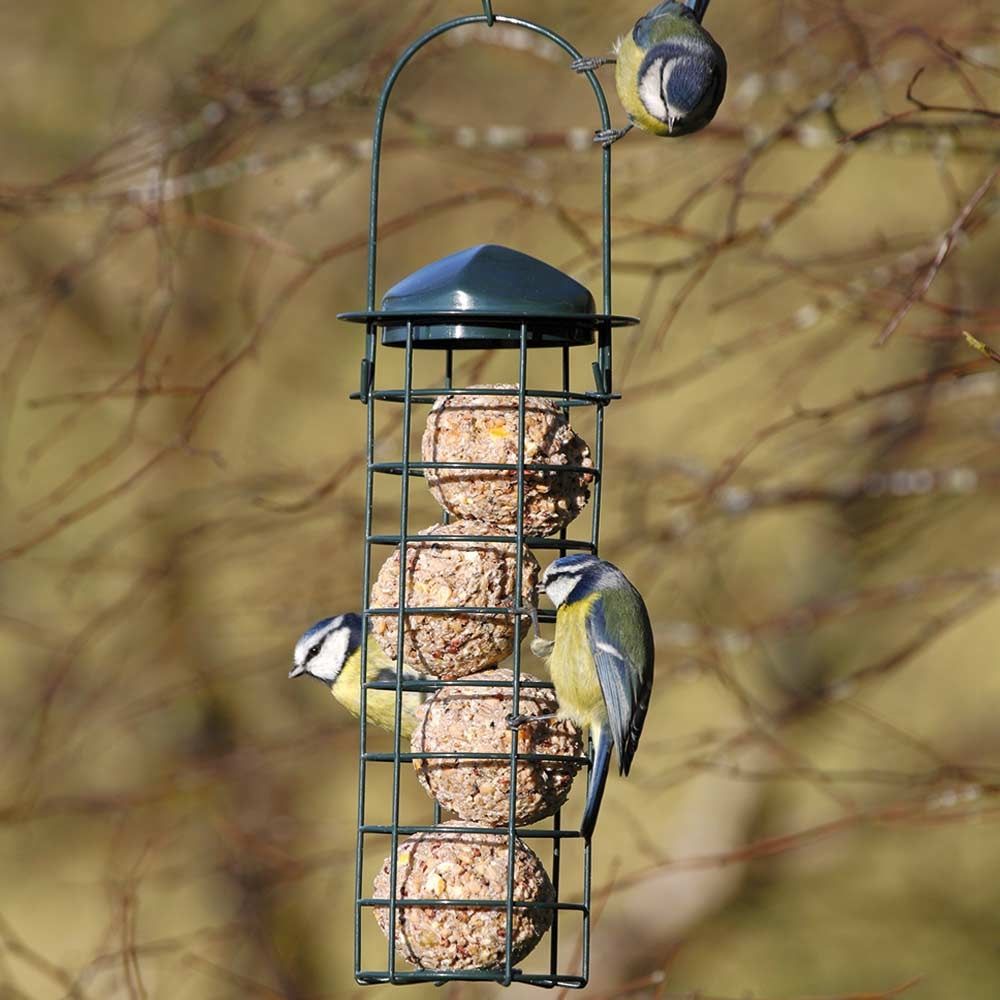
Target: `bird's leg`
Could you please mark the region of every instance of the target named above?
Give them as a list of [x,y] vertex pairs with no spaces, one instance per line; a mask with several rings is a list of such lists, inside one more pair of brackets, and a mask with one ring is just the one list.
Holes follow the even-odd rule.
[[583,57],[573,60],[570,65],[570,68],[577,73],[582,73],[594,70],[604,65],[617,63],[617,56],[598,56],[596,57]]
[[556,713],[541,715],[510,715],[507,719],[507,725],[509,729],[515,730],[528,723],[535,723],[555,720],[560,716]]
[[594,142],[599,143],[606,148],[608,147],[631,131],[634,126],[631,122],[621,129],[606,129],[596,130],[594,134]]
[[550,640],[546,640],[541,637],[538,604],[534,604],[518,609],[517,613],[530,617],[532,626],[532,634],[531,649],[533,654],[541,658],[546,658],[551,655],[554,642]]
[[541,637],[540,628],[539,611],[536,603],[531,607],[530,614],[532,625],[532,629],[533,639],[537,639]]

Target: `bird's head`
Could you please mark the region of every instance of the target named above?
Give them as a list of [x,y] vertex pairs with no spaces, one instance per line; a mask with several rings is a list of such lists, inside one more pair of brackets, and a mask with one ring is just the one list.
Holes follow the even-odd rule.
[[575,553],[555,560],[546,569],[540,580],[540,587],[546,594],[556,608],[580,598],[592,590],[604,564],[600,559],[588,553]]
[[[655,46],[646,53],[639,74],[639,93],[643,104],[649,114],[666,125],[671,135],[684,135],[701,129],[711,121],[723,98],[726,81],[726,61],[723,52],[700,26],[693,25],[696,34],[681,36]],[[685,11],[692,22],[694,16]]]
[[681,135],[701,128],[711,119],[721,99],[719,75],[716,66],[710,61],[698,55],[682,55],[664,63],[661,81],[663,103],[666,110],[666,122],[672,135]]
[[362,635],[362,619],[360,615],[350,613],[321,620],[308,629],[296,643],[292,668],[288,676],[292,678],[308,674],[330,685],[334,684],[347,661],[359,648]]

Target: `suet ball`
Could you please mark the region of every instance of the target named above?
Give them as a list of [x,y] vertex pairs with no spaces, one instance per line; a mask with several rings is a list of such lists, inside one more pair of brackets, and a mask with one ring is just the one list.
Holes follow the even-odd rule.
[[[422,969],[491,969],[505,964],[506,907],[508,866],[508,834],[484,829],[482,833],[461,833],[448,830],[449,826],[469,827],[467,821],[451,821],[432,832],[418,833],[399,845],[397,853],[397,901],[409,898],[472,899],[498,900],[496,908],[442,906],[398,906],[396,910],[395,945],[406,961]],[[518,838],[514,846],[514,901],[555,903],[555,891],[539,857]],[[518,963],[531,952],[552,924],[552,909],[514,907],[511,942],[513,962]],[[375,898],[390,899],[390,858],[386,859],[374,883]],[[381,930],[389,936],[389,908],[375,908],[375,916]]]
[[[588,472],[564,471],[559,466],[591,468],[593,464],[588,444],[573,430],[563,412],[550,400],[527,396],[525,403],[524,463],[555,466],[550,470],[526,470],[524,474],[524,532],[544,536],[556,533],[579,515],[589,499],[593,476]],[[440,397],[431,409],[422,441],[422,461],[517,464],[519,443],[519,407],[517,397],[489,394],[489,389],[517,389],[511,385],[472,386],[483,394]],[[513,533],[517,518],[517,471],[483,470],[427,469],[426,481],[437,502],[452,515],[485,521]]]
[[[512,690],[508,687],[446,687],[432,694],[410,741],[413,753],[442,752],[510,753],[511,735],[507,722],[512,713]],[[491,826],[507,825],[509,817],[510,760],[418,759],[413,762],[420,783],[442,807],[469,822]],[[554,814],[568,798],[579,764],[571,760],[564,763],[552,761],[518,761],[515,818],[517,825],[528,825]],[[526,724],[518,730],[518,752],[574,758],[582,756],[583,748],[579,727],[567,720],[552,720]],[[522,687],[519,693],[519,712],[528,715],[556,714],[559,705],[550,689]],[[476,680],[512,681],[514,673],[506,668],[477,673]],[[522,682],[536,680],[527,673],[521,673]]]
[[[408,543],[406,558],[406,605],[412,607],[444,607],[513,608],[517,570],[515,546],[510,543],[446,541],[433,541],[434,535],[496,535],[496,529],[485,523],[467,520],[435,525],[418,532],[429,540]],[[515,629],[512,615],[432,615],[408,614],[404,626],[404,659],[415,671],[443,679],[457,679],[497,664],[513,652]],[[400,559],[398,547],[382,566],[371,589],[371,608],[398,608]],[[370,617],[373,636],[391,661],[396,657],[398,624],[396,615],[377,615]],[[525,603],[534,592],[539,572],[537,559],[525,548],[522,561],[522,592]]]

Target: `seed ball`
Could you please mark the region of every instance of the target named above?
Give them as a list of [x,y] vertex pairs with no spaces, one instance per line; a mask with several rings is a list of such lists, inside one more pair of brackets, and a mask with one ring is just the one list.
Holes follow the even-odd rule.
[[[472,462],[517,464],[519,431],[518,398],[484,393],[480,395],[455,395],[439,397],[430,412],[422,441],[423,462]],[[427,468],[426,479],[434,498],[448,512],[458,517],[478,519],[512,531],[517,519],[517,473],[512,470],[463,470]],[[524,528],[527,533],[546,536],[554,534],[578,516],[589,499],[592,473],[564,471],[557,469],[524,471]],[[593,466],[588,445],[571,427],[562,411],[551,401],[530,396],[526,400],[524,462],[534,464],[585,467]],[[472,386],[487,389],[517,389],[517,385]]]
[[[484,899],[500,901],[497,908],[465,907],[398,906],[396,910],[395,945],[407,962],[422,969],[490,969],[505,963],[506,899],[508,864],[508,834],[491,831],[463,833],[449,831],[448,826],[469,826],[465,821],[451,821],[432,832],[416,834],[397,847],[397,899]],[[555,892],[539,857],[519,839],[515,839],[513,900],[521,902],[555,903]],[[531,952],[551,925],[553,912],[549,908],[513,908],[511,948],[513,962],[518,963]],[[389,899],[391,858],[387,858],[373,885],[376,898]],[[384,934],[389,935],[389,915],[387,907],[375,908],[375,918]]]
[[[406,605],[412,607],[514,607],[517,565],[515,547],[512,543],[433,541],[408,543],[406,557]],[[404,661],[416,670],[443,679],[458,679],[498,663],[513,652],[515,632],[513,615],[408,615],[404,624]],[[382,566],[370,593],[372,607],[398,608],[399,582],[399,548]],[[390,658],[397,657],[397,617],[377,614],[371,618],[372,633],[379,645]],[[448,535],[495,535],[497,529],[481,522],[459,521],[447,525],[437,524],[418,532],[421,536]],[[530,600],[538,579],[539,563],[525,548],[522,561],[522,593],[525,604]],[[523,633],[529,619],[524,615]]]
[[[510,753],[511,732],[506,723],[513,710],[512,692],[509,687],[469,687],[440,688],[425,704],[410,744],[413,753],[448,752]],[[510,760],[418,759],[413,762],[419,782],[441,806],[467,821],[488,826],[507,825],[509,816]],[[515,822],[520,825],[532,824],[555,813],[567,799],[579,765],[571,760],[565,762],[519,761],[517,766]],[[583,747],[579,729],[570,721],[556,720],[523,724],[518,730],[518,753],[582,757]],[[550,689],[520,688],[519,714],[529,716],[557,713],[559,703]],[[513,681],[512,670],[500,669],[477,673],[476,680]],[[522,673],[522,681],[534,681],[532,676]]]

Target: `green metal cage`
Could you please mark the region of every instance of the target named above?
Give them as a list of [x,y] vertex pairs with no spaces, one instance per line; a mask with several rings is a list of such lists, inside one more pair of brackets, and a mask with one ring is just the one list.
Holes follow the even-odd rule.
[[[615,398],[612,381],[612,330],[639,321],[611,313],[610,198],[611,150],[602,150],[602,311],[597,312],[589,292],[566,275],[519,252],[492,246],[475,247],[425,267],[394,287],[376,310],[377,231],[383,126],[389,99],[400,73],[418,51],[443,34],[466,25],[501,23],[543,36],[575,59],[581,54],[557,33],[530,21],[493,13],[489,0],[483,0],[483,14],[457,18],[432,28],[406,49],[387,76],[378,102],[373,137],[366,311],[342,314],[339,318],[365,326],[365,350],[356,397],[367,407],[366,493],[362,607],[366,633],[372,616],[395,615],[401,637],[406,615],[508,615],[514,618],[515,641],[510,688],[515,716],[522,688],[552,686],[521,679],[523,616],[508,608],[406,606],[406,571],[400,571],[398,608],[370,606],[373,552],[399,546],[401,569],[406,566],[406,547],[421,538],[410,527],[410,481],[424,477],[426,469],[499,470],[517,474],[517,524],[513,535],[435,535],[435,541],[512,543],[516,548],[515,609],[525,607],[521,557],[525,549],[597,552],[601,513],[604,411]],[[495,679],[477,681],[474,675],[455,681],[403,678],[403,641],[398,642],[397,682],[367,681],[367,646],[363,642],[355,909],[355,979],[360,984],[467,981],[518,982],[546,988],[584,988],[590,965],[591,847],[583,846],[581,872],[569,888],[561,857],[569,840],[581,841],[579,830],[564,827],[560,812],[543,826],[516,827],[517,761],[554,759],[518,752],[516,731],[511,733],[510,754],[407,753],[400,741],[402,692],[454,686],[503,686]],[[399,838],[435,829],[442,815],[435,803],[432,824],[400,824],[401,766],[418,758],[449,759],[510,760],[510,819],[506,828],[508,859],[505,900],[373,898],[364,885],[364,859],[373,842],[389,847],[389,886],[396,887]],[[483,391],[453,385],[455,350],[517,350],[519,376],[516,390],[490,389],[490,395],[507,395],[517,400],[520,435],[516,464],[423,462],[411,460],[410,445],[413,412],[442,396]],[[525,462],[525,407],[530,397],[550,399],[568,414],[572,408],[591,407],[595,414],[591,514],[587,537],[571,538],[565,527],[556,538],[529,536],[524,529],[525,471],[550,467]],[[482,970],[403,969],[394,947],[396,925],[403,906],[492,908],[506,913],[506,958],[499,968]],[[511,929],[515,909],[540,905],[552,910],[547,969],[529,973],[513,965]],[[531,843],[550,842],[554,904],[514,901],[515,836]],[[373,689],[396,690],[396,727],[391,754],[370,751],[366,719],[367,692]],[[398,533],[372,533],[376,476],[401,478]],[[402,453],[398,461],[376,460],[376,411],[382,407],[402,407]],[[559,350],[562,358],[562,384],[550,390],[527,390],[530,357],[536,349]],[[392,767],[390,823],[368,822],[369,767]],[[366,910],[376,907],[388,910],[388,942],[384,967],[363,961],[365,936],[379,933]],[[404,351],[404,386],[386,389],[376,384],[378,348]],[[414,351],[438,351],[442,356],[440,385],[414,386]],[[594,350],[593,387],[572,387],[570,351]],[[560,917],[579,920],[580,934],[569,969],[560,969]],[[611,125],[605,95],[594,73],[586,73],[604,129]],[[554,621],[554,613],[541,611],[541,621]],[[480,833],[477,826],[448,829]],[[573,901],[559,897],[572,887]],[[590,754],[579,762],[590,768]]]

